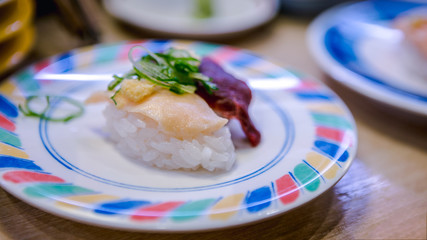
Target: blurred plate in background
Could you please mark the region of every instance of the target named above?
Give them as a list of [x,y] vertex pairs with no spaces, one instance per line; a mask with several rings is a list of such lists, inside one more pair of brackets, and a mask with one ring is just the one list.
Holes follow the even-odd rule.
[[284,11],[298,14],[309,15],[319,13],[319,12],[328,8],[336,4],[343,2],[347,0],[281,0],[282,7]]
[[404,37],[401,31],[395,28],[395,21],[397,17],[412,11],[427,7],[427,3],[420,1],[396,1],[374,0],[340,5],[325,12],[315,19],[308,31],[308,43],[311,51],[320,66],[336,80],[359,93],[371,99],[390,107],[398,109],[402,112],[411,113],[417,116],[427,117],[427,78],[420,71],[416,71],[408,62],[411,54],[406,51]]
[[217,38],[232,37],[262,25],[271,20],[277,13],[280,5],[278,0],[216,0],[212,1],[206,0],[159,0],[155,1],[147,0],[125,0],[121,1],[109,0],[104,0],[104,5],[107,11],[113,16],[122,21],[140,28],[171,36],[205,38]]

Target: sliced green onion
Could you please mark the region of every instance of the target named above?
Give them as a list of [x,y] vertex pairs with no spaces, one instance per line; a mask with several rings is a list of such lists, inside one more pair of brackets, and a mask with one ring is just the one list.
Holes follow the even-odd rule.
[[151,77],[148,72],[148,75],[146,69],[143,68],[140,64],[136,64],[135,66],[134,64],[134,69],[141,77],[146,79],[147,80],[157,85],[167,88],[169,88],[171,85],[166,82],[160,81],[155,78]]
[[200,73],[192,72],[193,73],[189,73],[189,76],[195,79],[197,79],[203,81],[210,82],[211,80],[210,78],[205,75]]
[[196,7],[195,16],[197,18],[209,18],[213,16],[213,9],[211,0],[195,0]]
[[[128,54],[129,59],[133,66],[133,70],[127,74],[121,77],[114,75],[114,80],[108,85],[108,90],[114,90],[117,86],[121,84],[124,79],[131,77],[135,77],[140,80],[143,79],[148,81],[156,85],[160,86],[178,94],[190,93],[194,93],[198,87],[206,88],[207,92],[210,93],[217,89],[216,85],[212,82],[210,78],[199,72],[200,61],[192,56],[188,51],[181,49],[175,49],[171,48],[163,53],[154,53],[142,46],[136,46],[131,48]],[[133,52],[138,48],[142,49],[148,54],[138,59],[133,58]],[[117,93],[117,90],[112,98],[115,103],[114,97]]]
[[124,79],[124,77],[120,77],[116,75],[113,75],[114,80],[113,81],[109,83],[108,88],[109,91],[114,90]]
[[115,99],[116,95],[119,93],[120,89],[116,91],[113,95],[113,96],[110,97],[114,103],[116,106],[117,104],[117,103]]
[[142,46],[135,46],[131,48],[128,53],[128,57],[132,62],[133,58],[132,53],[136,48],[140,48],[144,50],[154,59],[155,59],[158,64],[167,64],[164,61],[155,54],[148,49]]
[[[18,105],[19,110],[26,116],[33,117],[37,117],[41,119],[50,121],[59,122],[67,122],[82,115],[84,111],[83,105],[79,102],[71,98],[63,96],[52,96],[46,95],[48,96],[28,96],[25,101],[24,105]],[[64,117],[53,117],[47,116],[47,112],[51,107],[51,98],[59,99],[55,103],[62,101],[66,102],[76,107],[77,111],[73,112],[68,115]],[[44,109],[40,112],[38,112],[30,107],[30,103],[35,100],[45,97],[46,101],[46,105]]]

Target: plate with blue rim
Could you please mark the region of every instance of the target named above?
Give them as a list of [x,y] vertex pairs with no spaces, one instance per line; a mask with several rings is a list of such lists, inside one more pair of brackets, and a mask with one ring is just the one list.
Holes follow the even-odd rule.
[[[355,156],[357,145],[357,132],[353,117],[343,102],[329,88],[305,75],[279,66],[251,52],[230,46],[180,40],[140,40],[108,44],[103,44],[81,48],[43,60],[21,70],[0,85],[0,183],[1,187],[23,201],[47,212],[69,219],[102,227],[136,231],[169,232],[183,232],[219,229],[255,222],[285,213],[314,199],[335,185],[348,170]],[[201,57],[209,56],[235,76],[247,82],[252,89],[253,99],[249,110],[255,124],[262,134],[261,144],[253,148],[243,141],[236,145],[236,164],[228,171],[216,171],[199,170],[195,171],[163,170],[135,162],[121,155],[106,138],[102,127],[105,122],[102,113],[105,103],[84,105],[84,114],[67,122],[54,122],[41,118],[26,117],[17,109],[27,96],[50,95],[67,97],[57,99],[49,106],[48,115],[66,111],[63,99],[72,99],[83,103],[93,92],[105,90],[113,74],[126,72],[131,66],[127,56],[128,50],[137,45],[146,47],[153,52],[161,52],[171,47],[186,49]],[[233,135],[238,136],[239,131],[230,126]]]
[[307,41],[311,52],[318,64],[334,79],[362,95],[391,108],[425,118],[427,114],[427,78],[422,67],[415,68],[412,63],[418,59],[408,50],[403,33],[395,27],[397,18],[415,11],[426,11],[427,5],[424,1],[396,1],[374,0],[346,3],[336,6],[320,14],[311,24],[308,30]]

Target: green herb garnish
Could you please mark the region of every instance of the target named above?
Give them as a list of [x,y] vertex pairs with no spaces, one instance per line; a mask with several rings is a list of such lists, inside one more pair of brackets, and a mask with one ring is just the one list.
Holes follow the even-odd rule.
[[212,1],[210,0],[194,0],[195,6],[195,13],[194,13],[196,18],[209,18],[213,16],[213,10]]
[[[33,117],[37,117],[45,120],[57,122],[67,122],[82,115],[84,111],[83,105],[79,102],[71,98],[63,96],[50,96],[28,96],[25,101],[24,105],[18,105],[19,110],[26,116]],[[52,98],[55,99],[54,102],[56,105],[59,101],[63,101],[68,103],[77,108],[76,110],[69,114],[64,117],[52,117],[47,115],[48,110],[52,107]],[[31,102],[45,97],[45,104],[44,109],[40,111],[34,110],[31,106]]]
[[[108,90],[113,90],[126,78],[144,79],[156,85],[160,86],[178,94],[190,93],[194,93],[199,85],[203,87],[209,93],[217,89],[216,85],[212,82],[210,78],[199,72],[200,61],[192,56],[188,51],[172,48],[163,53],[154,53],[147,49],[141,46],[135,46],[129,51],[128,56],[133,66],[133,70],[123,76],[114,75],[114,80],[108,85]],[[142,48],[148,53],[139,60],[135,60],[132,55],[133,51],[137,48]],[[114,100],[115,95],[111,98]]]

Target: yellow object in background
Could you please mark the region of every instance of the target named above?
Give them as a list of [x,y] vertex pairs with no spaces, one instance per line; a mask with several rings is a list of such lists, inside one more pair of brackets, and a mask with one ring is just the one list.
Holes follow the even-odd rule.
[[32,20],[34,12],[34,4],[33,0],[0,0],[0,74],[9,69],[23,60],[30,50],[34,40],[34,29],[32,25]]

